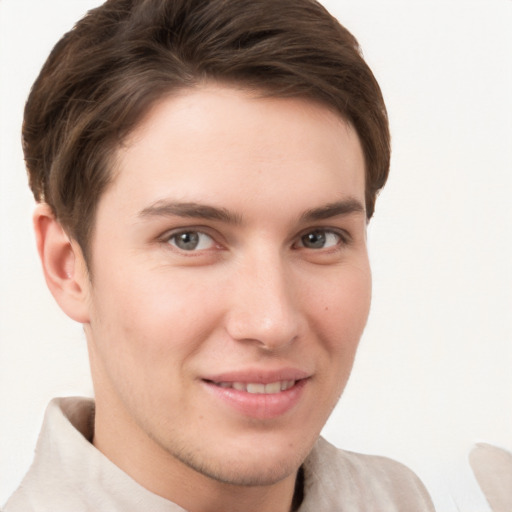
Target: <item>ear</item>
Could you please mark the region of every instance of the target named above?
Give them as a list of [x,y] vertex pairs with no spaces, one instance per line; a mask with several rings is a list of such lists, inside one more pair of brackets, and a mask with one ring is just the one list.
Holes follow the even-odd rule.
[[71,318],[80,323],[89,323],[89,316],[88,299],[90,284],[87,268],[81,249],[77,242],[70,239],[53,214],[50,207],[46,204],[39,204],[34,211],[33,220],[38,252],[42,263],[43,271],[47,285],[53,296],[63,311]]

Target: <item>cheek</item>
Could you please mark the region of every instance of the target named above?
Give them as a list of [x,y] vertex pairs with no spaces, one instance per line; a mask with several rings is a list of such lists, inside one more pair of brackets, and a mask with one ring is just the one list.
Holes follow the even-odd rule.
[[141,364],[145,362],[155,364],[171,357],[177,359],[181,352],[192,352],[201,341],[214,328],[219,301],[210,286],[190,276],[169,275],[164,272],[158,272],[153,275],[147,275],[136,278],[139,274],[132,274],[132,279],[127,280],[125,275],[101,283],[108,283],[95,293],[94,298],[97,322],[95,326],[97,331],[101,330],[102,343],[117,345],[116,349],[132,357],[135,363]]
[[371,274],[368,264],[355,267],[345,267],[333,274],[329,280],[325,280],[325,285],[316,288],[316,292],[310,294],[310,307],[314,308],[315,313],[313,321],[317,329],[321,331],[324,342],[328,344],[331,352],[355,352],[368,318],[371,300]]
[[315,352],[318,356],[317,363],[318,381],[324,400],[321,406],[322,421],[326,421],[328,416],[340,398],[349,378],[360,339],[367,321],[371,299],[371,277],[369,266],[351,267],[347,266],[333,273],[330,279],[322,279],[323,286],[315,286],[316,293],[310,293],[309,304],[309,325],[313,335],[312,339],[319,343],[320,351]]

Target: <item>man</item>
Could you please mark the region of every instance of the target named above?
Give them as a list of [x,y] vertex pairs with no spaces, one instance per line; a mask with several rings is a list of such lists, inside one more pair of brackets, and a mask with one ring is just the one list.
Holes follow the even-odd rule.
[[318,437],[344,388],[369,311],[371,284],[365,229],[389,170],[389,135],[385,108],[378,84],[360,55],[356,40],[319,5],[311,0],[110,0],[87,16],[56,45],[33,88],[26,106],[23,139],[30,184],[38,203],[34,216],[37,243],[47,284],[64,313],[84,325],[96,400],[62,399],[50,403],[33,467],[6,507],[6,511],[114,510],[189,511],[432,511],[430,500],[419,480],[407,469],[391,460],[339,451]]

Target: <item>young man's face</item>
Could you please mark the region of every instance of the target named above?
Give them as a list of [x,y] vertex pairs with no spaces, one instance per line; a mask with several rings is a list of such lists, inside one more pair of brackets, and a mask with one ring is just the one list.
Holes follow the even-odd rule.
[[[364,201],[364,159],[356,132],[328,108],[302,99],[262,99],[238,89],[206,85],[158,103],[119,151],[114,181],[99,201],[91,250],[92,283],[88,292],[89,322],[86,327],[97,401],[96,442],[99,448],[139,480],[152,471],[190,471],[224,482],[245,485],[267,485],[292,476],[308,454],[346,384],[370,306],[371,278],[367,255]],[[136,467],[146,468],[139,476]]]

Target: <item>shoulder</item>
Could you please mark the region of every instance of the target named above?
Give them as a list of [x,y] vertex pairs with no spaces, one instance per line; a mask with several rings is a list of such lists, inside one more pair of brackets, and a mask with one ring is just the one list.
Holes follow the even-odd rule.
[[323,512],[338,510],[341,504],[347,512],[369,512],[386,510],[386,512],[430,512],[434,510],[431,500],[424,486],[416,475],[404,465],[388,458],[379,456],[360,454],[338,449],[320,437],[304,465],[305,479],[305,498],[301,512],[307,512],[320,508]]
[[[4,512],[35,512],[51,510],[57,512],[64,509],[76,512],[87,512],[87,506],[77,490],[82,486],[84,474],[88,463],[89,453],[92,449],[89,441],[91,420],[94,413],[94,402],[90,399],[74,397],[54,398],[47,407],[42,428],[38,440],[34,459],[27,473],[19,486],[5,505]],[[80,479],[76,478],[77,466],[81,470]]]

